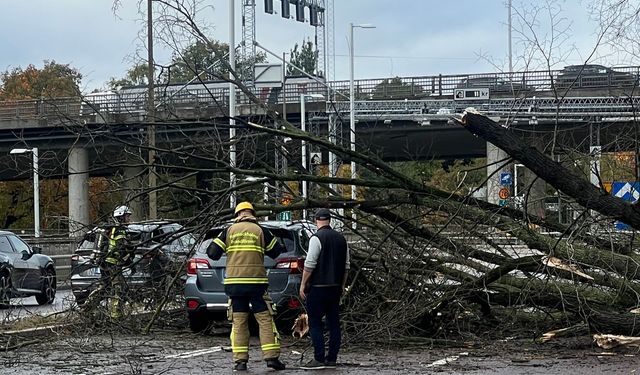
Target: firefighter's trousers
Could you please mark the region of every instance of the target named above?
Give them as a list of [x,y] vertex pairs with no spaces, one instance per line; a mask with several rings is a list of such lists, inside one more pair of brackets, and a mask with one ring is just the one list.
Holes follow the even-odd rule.
[[109,314],[112,319],[120,319],[123,315],[123,301],[124,279],[122,273],[122,268],[115,264],[105,262],[101,270],[106,292],[109,299]]
[[273,318],[274,313],[272,300],[265,291],[262,295],[234,296],[230,296],[230,319],[233,323],[231,335],[231,343],[234,362],[243,361],[248,361],[249,341],[250,336],[249,329],[249,315],[252,310],[259,327],[260,342],[264,360],[278,358],[280,354],[280,337],[275,325]]

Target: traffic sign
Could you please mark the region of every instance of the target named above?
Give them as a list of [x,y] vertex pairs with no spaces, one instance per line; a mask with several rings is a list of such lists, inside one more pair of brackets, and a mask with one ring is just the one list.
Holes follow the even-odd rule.
[[513,181],[512,174],[509,172],[501,172],[500,175],[500,185],[505,186],[511,186],[513,185]]
[[635,202],[640,198],[640,182],[632,182],[634,183],[626,182],[613,182],[612,187],[612,194],[616,197],[621,198],[626,201]]
[[500,199],[499,202],[499,206],[507,206],[508,202],[508,200],[504,199]]
[[[633,203],[637,201],[640,197],[640,182],[613,182],[611,189],[611,194],[614,196]],[[628,224],[618,221],[616,221],[614,225],[617,230],[633,230]]]
[[318,165],[322,163],[322,156],[321,152],[311,152],[310,155],[310,164]]
[[507,199],[510,197],[510,192],[508,188],[501,188],[498,194],[500,199],[506,200]]
[[279,213],[278,214],[278,220],[283,221],[291,221],[292,215],[291,211],[284,211]]
[[471,89],[454,89],[454,100],[484,100],[489,99],[489,88],[475,88]]

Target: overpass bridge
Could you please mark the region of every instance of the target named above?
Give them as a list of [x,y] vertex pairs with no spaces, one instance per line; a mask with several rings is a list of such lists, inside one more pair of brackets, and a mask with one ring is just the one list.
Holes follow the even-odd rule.
[[[451,123],[451,116],[471,106],[510,127],[539,137],[549,130],[560,130],[560,145],[588,150],[595,142],[615,151],[619,146],[616,141],[635,125],[639,100],[637,93],[640,67],[635,66],[571,77],[566,71],[548,71],[392,78],[355,81],[355,109],[357,145],[360,149],[368,149],[386,160],[402,160],[479,157],[488,155],[486,143]],[[10,149],[39,147],[42,157],[40,172],[48,176],[70,176],[70,197],[85,197],[88,175],[113,174],[119,169],[130,189],[139,192],[146,161],[147,100],[145,87],[134,87],[112,92],[97,93],[75,98],[42,99],[0,102],[0,165],[4,166],[0,179],[28,178],[30,168],[26,161],[7,156]],[[195,149],[199,139],[214,139],[221,143],[229,141],[223,130],[228,128],[228,83],[206,82],[200,84],[159,86],[156,91],[154,124],[159,143],[169,148]],[[291,77],[284,82],[257,82],[251,89],[254,95],[295,123],[300,123],[300,95],[321,94],[330,100],[308,98],[305,102],[311,129],[318,134],[336,133],[338,141],[349,147],[349,123],[348,81],[324,82],[309,78]],[[265,122],[264,111],[238,91],[237,111],[239,116]],[[88,225],[87,199],[70,199],[70,221]],[[244,161],[249,164],[271,159],[266,147],[259,157]],[[300,160],[299,148],[292,153]],[[263,139],[258,146],[270,141]]]

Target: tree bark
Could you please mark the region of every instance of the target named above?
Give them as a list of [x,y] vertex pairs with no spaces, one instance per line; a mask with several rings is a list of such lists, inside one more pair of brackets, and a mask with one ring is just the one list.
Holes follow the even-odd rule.
[[640,229],[640,208],[635,205],[607,193],[598,187],[593,185],[582,176],[554,161],[535,148],[527,144],[508,129],[503,127],[486,117],[476,113],[466,112],[457,122],[472,133],[501,148],[555,188],[570,196],[585,208],[592,209],[604,215],[626,223],[636,229]]

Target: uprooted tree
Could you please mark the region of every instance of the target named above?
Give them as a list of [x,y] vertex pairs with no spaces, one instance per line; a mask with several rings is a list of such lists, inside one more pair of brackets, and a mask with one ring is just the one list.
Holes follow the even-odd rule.
[[[526,321],[536,331],[585,323],[595,332],[636,334],[635,315],[628,311],[638,305],[640,259],[633,236],[611,236],[608,232],[592,231],[600,221],[618,219],[640,229],[637,207],[605,193],[580,174],[554,161],[505,128],[478,114],[468,113],[457,121],[471,132],[497,146],[583,207],[583,212],[572,224],[566,225],[473,198],[466,191],[437,189],[377,158],[372,150],[359,149],[356,153],[319,135],[302,131],[262,101],[247,87],[233,76],[217,74],[217,78],[234,84],[243,98],[252,105],[254,115],[235,118],[235,126],[225,116],[188,118],[170,107],[158,112],[154,125],[159,132],[182,134],[187,123],[192,132],[177,138],[165,137],[150,147],[144,132],[147,122],[129,122],[118,128],[104,123],[86,127],[71,116],[65,119],[68,131],[77,132],[79,141],[89,132],[108,144],[116,145],[123,154],[96,152],[95,169],[134,166],[149,169],[147,151],[154,149],[161,217],[179,216],[192,233],[199,234],[233,216],[228,204],[231,193],[254,201],[262,215],[324,207],[345,210],[344,227],[352,236],[352,266],[344,308],[347,331],[352,339],[389,340],[407,335],[446,338],[507,328],[508,323]],[[214,43],[199,27],[187,2],[156,1],[166,23],[180,29],[165,39],[177,43],[176,35],[187,35],[216,56],[225,71],[232,71]],[[302,167],[299,161],[302,141],[321,151],[331,151],[344,161],[356,161],[359,178],[330,177]],[[179,300],[182,267],[167,276],[151,304],[152,315],[141,324],[148,329],[161,320],[163,308]],[[357,200],[346,199],[334,186],[358,186]],[[313,185],[312,195],[304,200],[295,187],[303,179]],[[275,152],[288,160],[289,169],[276,169],[273,162]],[[217,114],[228,114],[226,104],[211,94]],[[263,183],[274,186],[267,201],[261,202]],[[283,191],[294,197],[288,207],[278,204]],[[232,143],[237,153],[237,164],[229,163],[229,150]],[[102,320],[98,306],[84,315]],[[229,185],[229,172],[241,178],[236,185]],[[357,229],[351,230],[351,212],[357,213]],[[237,131],[235,140],[228,137],[231,126]],[[137,193],[140,198],[150,191],[143,186]],[[102,118],[109,119],[108,109]]]

